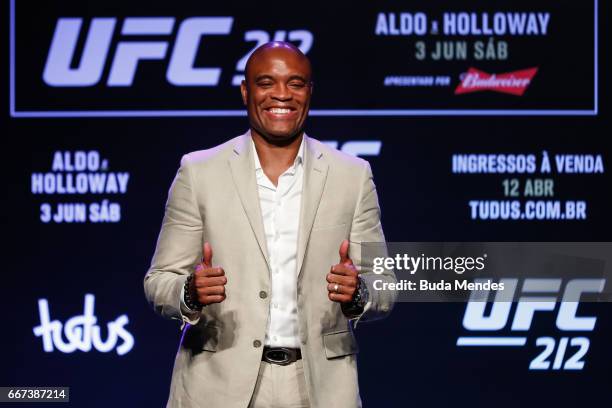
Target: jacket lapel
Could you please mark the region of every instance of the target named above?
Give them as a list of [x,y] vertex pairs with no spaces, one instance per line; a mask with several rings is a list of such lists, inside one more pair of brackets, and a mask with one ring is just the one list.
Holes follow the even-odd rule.
[[253,152],[251,146],[250,137],[250,131],[241,136],[234,145],[234,154],[230,157],[229,162],[234,183],[240,197],[241,203],[249,221],[252,230],[259,245],[262,254],[270,270],[270,267],[260,206],[254,163]]
[[306,148],[305,151],[305,164],[299,227],[298,238],[297,265],[298,275],[299,277],[302,271],[302,266],[310,235],[314,221],[324,188],[327,177],[328,165],[322,153],[311,139],[304,134]]

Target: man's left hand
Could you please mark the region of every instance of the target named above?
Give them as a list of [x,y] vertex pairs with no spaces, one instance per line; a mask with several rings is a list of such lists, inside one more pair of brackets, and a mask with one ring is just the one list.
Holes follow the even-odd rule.
[[349,240],[343,240],[339,248],[340,263],[332,266],[326,278],[328,283],[327,287],[329,299],[336,302],[343,303],[351,302],[356,291],[359,285],[358,273],[353,263],[348,254],[349,244]]

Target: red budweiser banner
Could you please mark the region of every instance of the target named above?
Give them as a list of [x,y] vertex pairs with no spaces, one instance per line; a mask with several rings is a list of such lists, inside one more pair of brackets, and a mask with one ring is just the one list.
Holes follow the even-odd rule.
[[464,76],[455,91],[455,95],[481,91],[493,91],[515,95],[522,96],[531,82],[537,71],[538,67],[499,74],[490,74],[471,67]]

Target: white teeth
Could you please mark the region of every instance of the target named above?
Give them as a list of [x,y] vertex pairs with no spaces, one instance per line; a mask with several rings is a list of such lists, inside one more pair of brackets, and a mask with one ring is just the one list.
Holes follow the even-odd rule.
[[275,114],[288,114],[290,111],[290,109],[280,108],[271,108],[270,111]]

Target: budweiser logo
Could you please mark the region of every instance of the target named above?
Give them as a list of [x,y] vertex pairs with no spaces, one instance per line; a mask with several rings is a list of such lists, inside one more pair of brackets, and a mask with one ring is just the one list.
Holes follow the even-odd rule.
[[493,91],[515,95],[522,96],[531,82],[537,71],[538,67],[499,74],[490,74],[473,68],[469,68],[468,72],[464,74],[461,82],[455,90],[455,95],[481,91]]

